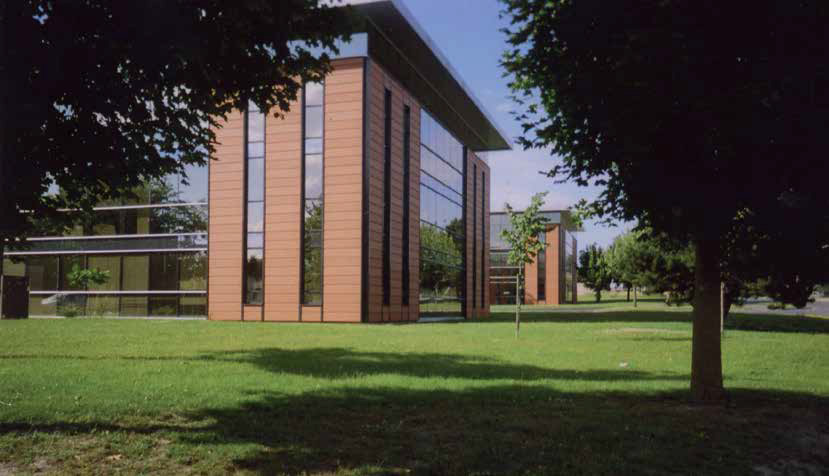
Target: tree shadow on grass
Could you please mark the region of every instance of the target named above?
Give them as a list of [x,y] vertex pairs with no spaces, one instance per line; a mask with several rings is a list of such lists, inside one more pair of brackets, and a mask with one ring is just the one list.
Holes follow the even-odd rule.
[[[552,323],[666,323],[677,322],[692,323],[691,312],[675,311],[631,310],[629,311],[617,311],[582,313],[577,311],[567,312],[550,312],[546,313],[538,312],[526,314],[522,313],[522,322],[527,323],[539,322]],[[732,330],[770,332],[821,333],[829,333],[829,319],[796,315],[750,314],[738,313],[727,316],[725,323],[725,330]],[[493,323],[513,322],[515,318],[514,312],[493,312],[490,317],[469,321],[453,323],[439,323],[446,325],[456,324],[461,325],[467,322],[484,323],[488,322]]]
[[474,380],[513,380],[518,381],[571,380],[601,382],[626,381],[683,381],[688,379],[687,375],[672,373],[657,374],[631,370],[610,370],[606,369],[578,370],[548,368],[524,364],[518,364],[489,357],[457,354],[410,352],[370,352],[336,348],[308,348],[296,349],[272,348],[210,352],[195,356],[92,356],[61,354],[17,354],[0,356],[0,360],[29,359],[57,359],[103,361],[134,361],[209,362],[252,365],[270,372],[316,378],[339,379],[371,375],[392,375],[408,377]]
[[[547,386],[512,384],[445,390],[418,389],[393,386],[335,387],[301,394],[253,392],[239,405],[201,409],[187,413],[182,421],[150,424],[78,423],[0,425],[0,430],[82,435],[105,431],[121,434],[164,435],[180,453],[191,453],[197,468],[201,457],[213,472],[222,467],[222,472],[248,471],[259,474],[290,474],[350,471],[354,474],[679,474],[742,474],[760,464],[774,465],[779,459],[806,460],[815,465],[829,464],[826,454],[812,453],[800,444],[805,428],[819,437],[829,434],[829,398],[776,391],[732,390],[730,406],[699,407],[687,404],[686,392],[656,393],[634,392],[562,392]],[[210,455],[229,455],[230,461],[212,461]]]

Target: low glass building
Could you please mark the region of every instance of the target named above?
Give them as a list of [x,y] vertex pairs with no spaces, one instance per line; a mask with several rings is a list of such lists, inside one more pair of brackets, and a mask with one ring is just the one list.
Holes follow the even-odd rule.
[[[550,210],[539,212],[547,221],[547,230],[538,237],[539,241],[546,243],[545,250],[537,256],[536,261],[525,267],[522,302],[526,304],[541,304],[556,305],[577,302],[577,242],[573,233],[579,231],[570,221],[570,212]],[[510,248],[501,237],[502,231],[510,228],[509,218],[506,212],[493,212],[490,216],[491,247],[490,252],[490,288],[491,304],[515,304],[516,296],[517,279],[519,268],[510,264],[507,259]]]
[[[301,96],[280,119],[252,105],[232,115],[217,132],[218,146],[208,168],[188,170],[188,182],[176,177],[147,187],[147,193],[134,203],[101,204],[92,223],[81,225],[69,236],[35,238],[26,252],[9,253],[5,271],[30,276],[32,316],[69,315],[205,317],[216,320],[373,322],[418,320],[422,317],[480,317],[489,313],[489,167],[477,152],[508,149],[510,144],[444,57],[399,1],[357,1],[355,7],[364,19],[363,30],[341,47],[324,82],[305,84]],[[74,267],[109,270],[110,280],[94,289],[73,289],[67,277]]]

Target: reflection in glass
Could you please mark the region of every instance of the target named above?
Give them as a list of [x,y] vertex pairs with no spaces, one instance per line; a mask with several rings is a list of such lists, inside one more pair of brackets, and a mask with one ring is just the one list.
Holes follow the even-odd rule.
[[59,258],[55,256],[32,256],[27,259],[26,270],[29,280],[30,290],[35,291],[52,291],[60,289],[58,279],[58,262]]
[[96,269],[100,271],[108,273],[108,278],[105,283],[98,285],[90,285],[89,290],[102,291],[117,291],[120,286],[119,280],[121,273],[121,256],[104,255],[102,256],[89,256],[87,265],[88,269]]
[[248,220],[247,225],[247,230],[250,232],[264,232],[264,202],[248,202],[247,217]]
[[264,200],[264,190],[265,186],[264,169],[264,159],[248,159],[248,202],[258,202]]
[[306,83],[304,91],[304,153],[303,172],[304,176],[303,191],[304,208],[302,249],[303,253],[302,280],[302,303],[306,305],[320,305],[322,301],[322,256],[323,202],[323,178],[324,174],[323,141],[324,128],[323,119],[324,85],[320,83]]
[[245,302],[248,304],[262,304],[263,300],[263,251],[260,249],[248,249],[245,268],[246,288],[246,298]]
[[81,270],[85,268],[85,260],[83,256],[60,256],[60,290],[83,290],[82,287],[71,284],[70,275],[76,268]]

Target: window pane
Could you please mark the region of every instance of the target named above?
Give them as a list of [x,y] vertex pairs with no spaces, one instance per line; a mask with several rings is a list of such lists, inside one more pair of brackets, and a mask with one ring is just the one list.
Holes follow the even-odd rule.
[[149,309],[148,302],[149,300],[147,296],[122,296],[120,306],[120,316],[125,317],[145,317],[149,316]]
[[305,144],[305,154],[321,154],[323,151],[323,143],[322,139],[306,139]]
[[87,315],[86,310],[86,306],[87,296],[83,295],[62,295],[57,297],[57,315],[67,317],[81,317]]
[[316,246],[311,246],[307,240],[304,252],[304,261],[303,304],[319,304],[321,300],[322,284],[322,251],[320,247]]
[[324,88],[322,83],[308,82],[305,86],[305,106],[321,106],[323,103]]
[[198,253],[194,254],[184,254],[180,255],[180,290],[206,290],[206,274],[207,258],[205,253]]
[[70,282],[69,275],[75,269],[84,269],[84,258],[81,256],[60,256],[60,267],[61,271],[60,280],[60,290],[83,290],[83,288],[79,286],[73,286]]
[[247,247],[252,249],[255,248],[263,248],[263,233],[247,233]]
[[151,296],[149,299],[149,317],[166,317],[177,316],[178,296]]
[[322,138],[323,111],[323,107],[307,107],[305,113],[305,138]]
[[248,159],[255,158],[260,158],[264,157],[265,151],[265,142],[252,142],[248,144]]
[[152,234],[196,233],[206,231],[207,227],[207,216],[208,212],[206,206],[176,206],[178,207],[156,208],[151,210],[150,223],[150,230]]
[[264,232],[264,203],[260,202],[256,202],[254,203],[248,203],[247,214],[247,232]]
[[184,183],[184,178],[181,179],[179,192],[182,202],[187,203],[206,203],[208,199],[208,165],[185,165],[185,171],[187,184]]
[[318,199],[322,197],[323,160],[321,155],[306,155],[305,160],[305,199]]
[[46,295],[29,295],[29,316],[41,316],[52,317],[57,315],[57,298],[54,294],[50,296]]
[[149,267],[150,257],[147,255],[125,255],[123,258],[123,290],[128,291],[144,291],[149,290]]
[[263,272],[263,254],[262,250],[257,250],[249,249],[247,252],[247,259],[245,268],[246,278],[246,298],[245,302],[249,304],[261,304],[263,301],[263,284],[262,280]]
[[113,291],[119,291],[121,275],[121,260],[120,256],[88,256],[88,269],[96,269],[100,271],[108,273],[108,277],[105,283],[97,285],[91,283],[88,290]]
[[264,114],[258,113],[251,111],[248,115],[248,142],[264,142],[265,138],[265,118]]
[[313,230],[322,230],[323,210],[323,206],[321,201],[315,200],[306,200],[305,205],[305,221],[304,226],[306,231]]
[[3,261],[3,274],[9,276],[22,277],[26,275],[26,265],[24,261],[16,263],[6,257]]
[[248,162],[248,201],[264,201],[264,159],[250,159]]
[[89,296],[87,300],[87,308],[86,313],[88,316],[99,317],[110,317],[119,315],[119,296]]
[[152,254],[150,257],[150,290],[169,291],[173,291],[177,290],[178,280],[177,255],[173,254]]
[[180,298],[179,315],[187,317],[204,317],[207,313],[207,299],[203,296],[181,296]]

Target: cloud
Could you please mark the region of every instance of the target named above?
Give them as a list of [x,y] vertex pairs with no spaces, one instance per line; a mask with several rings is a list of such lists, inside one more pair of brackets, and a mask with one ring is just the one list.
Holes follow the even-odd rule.
[[514,109],[514,104],[510,101],[506,101],[499,103],[495,108],[496,111],[500,113],[509,113],[513,111]]

